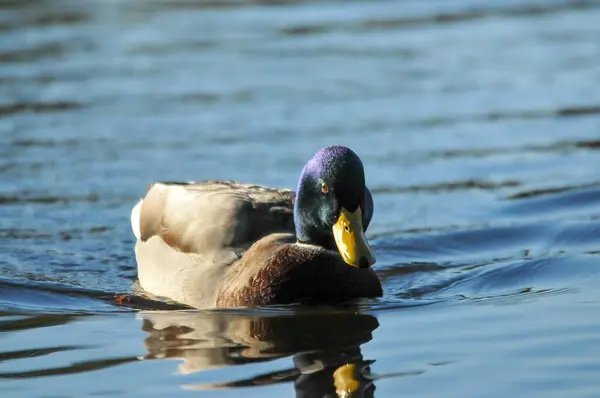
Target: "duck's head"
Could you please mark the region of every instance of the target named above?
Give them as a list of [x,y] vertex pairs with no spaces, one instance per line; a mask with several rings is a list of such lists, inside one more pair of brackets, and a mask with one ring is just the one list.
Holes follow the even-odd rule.
[[351,149],[341,146],[330,146],[319,150],[306,164],[299,179],[294,206],[294,220],[298,242],[314,244],[339,252],[346,264],[366,269],[375,263],[375,257],[365,236],[365,232],[373,214],[373,203],[371,194],[365,185],[364,169],[360,159]]

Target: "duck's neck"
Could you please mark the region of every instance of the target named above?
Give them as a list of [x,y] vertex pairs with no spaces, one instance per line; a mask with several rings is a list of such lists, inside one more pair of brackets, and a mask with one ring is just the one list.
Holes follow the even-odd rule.
[[319,221],[310,212],[305,209],[307,208],[298,204],[303,200],[297,197],[294,208],[294,221],[297,241],[302,243],[320,246],[329,250],[337,251],[337,247],[334,239],[332,230],[320,225]]
[[323,233],[317,228],[311,229],[313,230],[308,230],[304,227],[298,227],[298,224],[296,224],[296,233],[297,241],[301,243],[316,245],[332,251],[337,251],[337,247],[332,233]]

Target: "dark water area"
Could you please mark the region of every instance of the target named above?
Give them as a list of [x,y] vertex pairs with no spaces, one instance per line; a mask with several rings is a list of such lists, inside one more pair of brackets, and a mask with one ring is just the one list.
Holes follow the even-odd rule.
[[[485,397],[600,397],[600,1],[523,0],[405,1],[48,1],[0,1],[0,393],[1,397],[180,396],[333,397],[350,388],[354,396]],[[227,179],[293,188],[304,163],[320,146],[346,144],[361,156],[375,204],[375,215],[368,232],[378,259],[375,268],[384,284],[383,298],[328,308],[279,307],[247,310],[207,311],[173,309],[137,297],[118,303],[115,296],[133,293],[136,269],[129,212],[151,181]]]

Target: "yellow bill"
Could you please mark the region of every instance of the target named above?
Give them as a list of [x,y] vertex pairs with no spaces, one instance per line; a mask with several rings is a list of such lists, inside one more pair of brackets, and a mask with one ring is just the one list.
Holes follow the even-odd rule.
[[362,211],[359,206],[353,214],[342,207],[337,221],[333,227],[333,235],[338,249],[344,261],[348,264],[352,266],[364,268],[369,267],[375,263],[376,259],[369,245],[364,233],[362,223]]

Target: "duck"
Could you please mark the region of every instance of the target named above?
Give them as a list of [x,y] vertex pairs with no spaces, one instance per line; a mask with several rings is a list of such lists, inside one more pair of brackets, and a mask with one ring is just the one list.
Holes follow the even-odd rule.
[[340,303],[383,296],[379,278],[372,267],[376,260],[373,250],[365,234],[373,216],[374,206],[372,194],[366,186],[364,168],[361,160],[355,152],[345,146],[335,145],[319,149],[303,168],[295,191],[233,181],[213,180],[189,183],[169,182],[155,182],[148,187],[146,195],[133,207],[131,214],[132,229],[136,238],[135,249],[139,289],[147,296],[196,308],[262,307],[271,305]]

